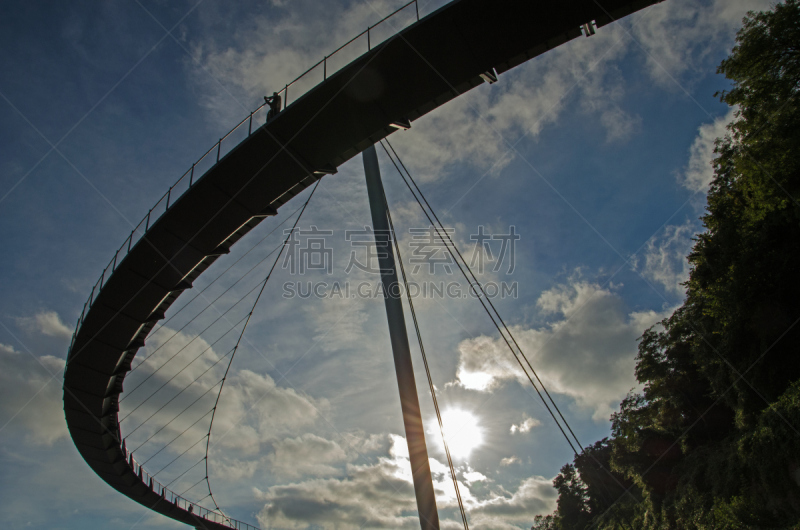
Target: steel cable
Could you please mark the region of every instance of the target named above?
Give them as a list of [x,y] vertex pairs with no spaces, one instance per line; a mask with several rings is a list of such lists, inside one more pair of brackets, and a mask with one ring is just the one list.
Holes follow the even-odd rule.
[[232,353],[224,375],[222,379],[220,389],[214,406],[212,409],[212,415],[206,439],[206,480],[208,484],[209,492],[212,501],[219,512],[225,517],[214,496],[208,481],[208,455],[210,446],[211,432],[222,391],[235,355],[237,351],[250,320],[269,280],[298,224],[309,203],[320,184],[321,178],[314,187],[296,219],[294,225],[287,235],[275,260],[270,270],[261,284],[261,288],[248,315]]
[[167,484],[163,487],[167,488],[173,484],[175,482],[181,478],[187,473],[189,472],[202,462],[205,460],[205,456],[203,457],[202,457],[195,463],[190,467]]
[[185,450],[166,465],[162,467],[159,471],[152,475],[154,478],[170,466],[198,444],[205,439],[209,435],[205,435]]
[[193,424],[188,427],[185,431],[174,438],[169,442],[161,449],[152,455],[146,460],[140,464],[143,466],[152,459],[165,449],[170,446],[173,442],[179,438],[186,432],[193,427],[209,414],[211,410],[209,410],[197,419]]
[[[133,453],[142,447],[165,428],[171,424],[172,422],[183,414],[213,389],[220,382],[217,382],[208,389],[168,422],[130,452]],[[196,422],[191,425],[183,432],[149,458],[145,462],[149,461],[154,456],[159,453],[187,431],[208,414],[212,410],[208,409]],[[142,465],[144,465],[143,461]]]
[[[553,406],[556,410],[583,453],[584,449],[555,402],[541,381],[522,350],[494,306],[489,299],[480,283],[474,275],[466,261],[460,253],[454,243],[449,237],[445,231],[448,241],[464,264],[494,311],[528,365],[536,378],[538,380]],[[572,449],[574,454],[578,456],[578,453],[558,421],[555,417],[536,386],[520,361],[515,352],[493,318],[480,297],[479,299],[512,353],[534,388],[548,411]],[[438,218],[422,192],[419,188],[400,158],[387,139],[387,143],[419,193],[423,200],[430,210],[432,215],[435,217],[439,227],[444,231],[444,226]],[[382,143],[382,146],[400,174],[410,191],[432,225],[433,222],[395,162],[391,155]],[[587,453],[620,487],[624,488],[620,481],[591,453]],[[472,285],[457,260],[455,260],[466,280]],[[442,242],[447,245],[437,229],[437,234]],[[625,491],[630,495],[629,488]]]
[[[199,333],[155,370],[136,385],[125,397],[129,396],[136,390],[163,368],[196,340],[204,333],[224,317],[248,296],[258,288],[261,282],[255,285],[233,305],[221,314],[212,322],[203,329]],[[233,326],[216,340],[214,344],[220,340],[231,331],[236,328]],[[123,402],[122,398],[119,402]]]
[[[520,353],[524,358],[524,354],[520,348],[518,354],[496,320],[495,317],[486,305],[485,299],[496,313],[496,309],[486,295],[481,283],[477,279],[472,272],[469,266],[445,231],[443,225],[435,214],[419,188],[413,183],[425,203],[431,211],[431,214],[428,213],[412,187],[390,153],[381,141],[382,147],[390,159],[413,196],[427,218],[436,231],[439,238],[449,251],[451,245],[455,252],[451,251],[455,259],[456,254],[464,263],[463,268],[458,259],[454,260],[465,279],[470,286],[477,285],[480,289],[484,297],[478,296],[479,301],[497,329],[506,344],[525,375],[539,396],[541,401],[561,432],[567,442],[570,446],[574,454],[579,454],[572,441],[556,417],[546,400],[528,372],[520,359]],[[581,449],[582,447],[552,398],[546,390],[543,384],[536,373],[531,367],[532,372],[541,385],[548,397],[569,431],[575,439]],[[498,314],[497,318],[514,343],[519,348],[510,331]],[[469,277],[465,271],[464,267],[468,270],[474,281],[474,283],[470,281]],[[400,160],[390,143],[386,141],[399,161]],[[446,233],[443,237],[440,231],[439,227]],[[408,179],[413,182],[413,179],[408,172]],[[432,214],[436,219],[436,224],[431,217]],[[403,168],[407,170],[403,164]],[[450,244],[448,247],[448,240]]]
[[[252,246],[241,256],[204,287],[194,296],[190,299],[168,318],[149,333],[151,337],[163,328],[176,317],[185,309],[231,269],[254,250],[279,228],[285,224],[303,206],[300,206],[290,214],[272,230]],[[142,361],[127,374],[129,375],[141,366],[155,351],[140,360]],[[188,322],[192,321],[220,298],[218,297],[214,300],[208,303],[202,311]],[[276,247],[256,265],[259,265],[275,251],[279,248]],[[247,276],[255,267],[254,267],[241,277]],[[227,289],[223,294],[227,293],[229,289]],[[231,286],[235,286],[238,281]]]
[[[147,359],[149,359],[168,343],[171,340],[186,328],[207,310],[211,308],[220,298],[226,294],[237,285],[254,270],[282,246],[278,245],[271,251],[260,261],[245,273],[235,282],[213,300],[208,303],[205,307],[155,349],[151,354],[144,358],[140,364],[136,368],[141,367]],[[208,328],[222,318],[227,311],[226,311],[207,327],[199,332],[198,335],[202,335]],[[256,289],[260,283],[259,281],[242,299],[244,298]],[[135,370],[131,370],[129,374]]]
[[[236,328],[244,319],[244,318],[238,322],[215,342],[205,349],[168,380],[164,383],[131,411],[124,416],[120,421],[120,423],[129,417],[157,393],[177,377],[192,364],[205,354],[207,352],[212,349],[215,344]],[[225,357],[231,353],[229,352],[219,359],[194,380],[181,389],[179,393],[170,400],[174,399],[184,391],[217,364]],[[125,436],[129,436],[134,431],[131,431]]]
[[[282,244],[275,248],[244,274],[155,350],[143,360],[149,359],[170,340],[179,333],[277,251],[280,251],[265,279],[254,286],[229,308],[202,330],[197,335],[133,388],[125,397],[130,395],[139,388],[184,350],[260,286],[261,288],[250,312],[219,337],[216,341],[194,358],[140,403],[120,421],[127,419],[138,409],[244,321],[244,325],[235,346],[231,351],[220,358],[130,432],[128,436],[140,428],[223,360],[231,355],[223,378],[208,389],[168,422],[135,448],[131,454],[138,450],[172,423],[216,387],[220,386],[214,406],[147,459],[143,464],[150,461],[195,426],[210,413],[212,414],[207,433],[151,476],[156,477],[204,440],[207,439],[205,456],[170,482],[167,487],[205,460],[206,476],[179,495],[182,495],[204,480],[207,482],[209,493],[220,515],[227,518],[215,500],[208,481],[208,454],[211,429],[223,386],[231,366],[233,358],[242,339],[244,331],[263,292],[267,282],[274,270],[288,242],[319,183],[317,184],[303,206],[296,209],[292,214],[300,211],[289,234]],[[210,283],[214,283],[220,278],[245,256],[288,220],[290,216],[263,238],[238,260]],[[202,291],[179,310],[183,310],[203,292]]]
[[406,295],[409,305],[423,362],[442,439],[449,467],[455,490],[457,501],[465,530],[469,530],[469,526],[458,483],[455,469],[445,434],[443,423],[434,386],[427,359],[416,314],[410,294],[407,278],[391,215],[389,210],[388,201],[384,192],[383,197],[386,208],[387,218],[391,232],[389,236],[392,240],[394,245],[404,285]]

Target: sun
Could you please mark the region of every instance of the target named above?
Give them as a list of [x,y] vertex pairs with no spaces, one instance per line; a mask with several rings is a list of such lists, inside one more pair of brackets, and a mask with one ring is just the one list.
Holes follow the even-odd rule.
[[[473,450],[483,444],[483,431],[476,416],[470,412],[460,409],[446,409],[441,413],[445,436],[448,444],[451,455],[454,459],[462,460],[469,456]],[[429,431],[439,434],[439,428],[438,423],[434,420],[431,425]]]

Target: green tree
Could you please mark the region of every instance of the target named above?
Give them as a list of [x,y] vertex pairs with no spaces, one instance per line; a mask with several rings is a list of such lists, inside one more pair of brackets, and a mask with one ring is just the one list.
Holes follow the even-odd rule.
[[556,515],[557,527],[562,530],[582,530],[590,523],[591,519],[587,486],[583,482],[574,465],[565,463],[552,483],[558,492],[557,508]]
[[586,505],[590,514],[594,518],[601,516],[615,504],[635,502],[641,500],[639,488],[635,487],[634,482],[612,469],[611,461],[613,446],[608,438],[605,438],[586,448],[574,458],[574,464],[586,489],[587,500]]
[[735,410],[742,425],[750,424],[758,412],[777,399],[800,374],[800,363],[794,362],[799,329],[793,325],[800,316],[800,278],[795,272],[800,251],[800,159],[796,155],[800,146],[800,107],[797,102],[800,77],[800,3],[790,0],[765,13],[749,13],[737,37],[737,44],[718,70],[732,81],[732,88],[719,94],[723,101],[740,109],[728,135],[719,141],[716,148],[715,177],[708,195],[708,214],[702,218],[707,230],[701,234],[689,258],[692,268],[686,305],[699,310],[691,325],[702,335],[696,349],[702,369],[707,373],[717,394],[722,395]]
[[[558,509],[552,517],[539,520],[563,528],[634,528],[738,529],[800,528],[800,386],[800,302],[800,32],[800,0],[788,0],[765,12],[747,14],[731,54],[717,70],[731,81],[731,88],[719,94],[721,100],[738,109],[725,137],[718,140],[704,226],[688,258],[691,268],[685,303],[657,329],[647,330],[640,340],[635,373],[643,388],[641,394],[630,394],[612,417],[612,437],[589,448],[557,476]],[[635,494],[612,498],[610,477],[620,481]],[[600,474],[608,461],[613,474]]]
[[[534,530],[581,530],[597,525],[598,521],[607,519],[612,520],[621,510],[625,510],[640,500],[640,491],[633,482],[611,469],[612,447],[607,437],[586,448],[574,458],[574,463],[563,466],[553,483],[559,494],[556,511],[552,516],[535,518]],[[612,517],[604,517],[610,513]]]
[[531,530],[558,530],[557,522],[554,515],[549,515],[545,516],[541,515],[534,516],[534,523],[531,528]]

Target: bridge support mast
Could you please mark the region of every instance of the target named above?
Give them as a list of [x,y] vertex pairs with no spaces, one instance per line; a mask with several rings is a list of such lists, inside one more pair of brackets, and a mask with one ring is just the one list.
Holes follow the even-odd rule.
[[362,155],[364,166],[375,240],[379,263],[391,343],[400,395],[401,405],[416,498],[422,530],[439,530],[439,522],[420,410],[402,304],[402,287],[398,281],[393,250],[389,233],[388,214],[376,151],[374,145],[363,151]]

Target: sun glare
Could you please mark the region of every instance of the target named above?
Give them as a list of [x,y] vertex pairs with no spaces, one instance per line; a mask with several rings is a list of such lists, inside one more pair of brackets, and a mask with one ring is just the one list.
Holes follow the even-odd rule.
[[[456,459],[463,459],[469,456],[472,451],[483,443],[483,432],[475,415],[467,411],[459,409],[449,409],[442,412],[442,420],[444,427],[444,432],[450,451],[452,457]],[[439,434],[439,428],[438,423],[434,420],[431,430]]]

